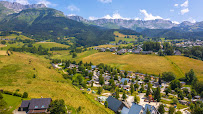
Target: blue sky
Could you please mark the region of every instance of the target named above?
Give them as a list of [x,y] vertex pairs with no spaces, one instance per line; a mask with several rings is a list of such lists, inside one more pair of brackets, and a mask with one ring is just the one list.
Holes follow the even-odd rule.
[[100,18],[117,19],[123,18],[124,19],[139,19],[146,20],[163,19],[167,19],[173,21],[174,23],[176,22],[189,21],[194,22],[198,21],[203,21],[203,0],[8,0],[6,1],[17,2],[24,4],[43,3],[47,5],[49,7],[57,9],[64,12],[64,14],[69,15],[78,15],[83,17],[87,19],[96,19]]

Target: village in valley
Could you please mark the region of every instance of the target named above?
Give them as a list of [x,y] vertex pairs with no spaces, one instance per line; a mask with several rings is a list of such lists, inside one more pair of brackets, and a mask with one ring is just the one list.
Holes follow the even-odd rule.
[[[83,64],[81,60],[78,64],[70,61],[66,61],[65,63],[52,63],[52,66],[58,70],[62,70],[66,75],[68,74],[71,76],[66,78],[72,79],[74,85],[80,88],[80,90],[92,95],[95,96],[95,100],[99,102],[116,113],[127,114],[136,114],[147,113],[148,111],[152,114],[159,114],[160,106],[165,105],[164,110],[168,112],[171,107],[177,110],[182,112],[184,114],[190,114],[188,105],[192,103],[198,102],[202,102],[199,96],[194,96],[192,92],[190,87],[183,81],[179,81],[175,80],[175,77],[170,78],[172,74],[169,72],[162,73],[166,79],[162,79],[158,76],[136,72],[130,71],[121,70],[102,64],[96,65],[96,66],[91,63],[85,63]],[[79,74],[83,75],[84,79],[79,79],[81,78]],[[82,81],[83,82],[78,82],[74,79],[78,77],[78,81]],[[170,81],[165,80],[169,78]],[[56,60],[52,62],[57,62]],[[171,90],[171,86],[173,87]]]

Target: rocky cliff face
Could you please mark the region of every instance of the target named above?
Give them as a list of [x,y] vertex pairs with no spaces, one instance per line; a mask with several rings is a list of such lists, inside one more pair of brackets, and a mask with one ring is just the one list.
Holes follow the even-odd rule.
[[25,5],[19,4],[21,3],[13,2],[13,3],[5,1],[0,1],[0,5],[1,4],[5,7],[9,9],[11,9],[15,12],[17,13],[23,10],[31,8],[45,8],[47,7],[43,4],[39,4]]
[[168,20],[164,20],[160,19],[154,20],[145,21],[141,20],[132,20],[116,19],[105,19],[91,20],[87,20],[79,16],[68,16],[68,18],[79,22],[84,22],[99,25],[97,26],[101,26],[103,27],[107,25],[108,24],[115,24],[121,27],[127,28],[130,29],[135,30],[139,28],[146,29],[146,28],[149,29],[169,29],[173,27],[177,26],[177,25]]

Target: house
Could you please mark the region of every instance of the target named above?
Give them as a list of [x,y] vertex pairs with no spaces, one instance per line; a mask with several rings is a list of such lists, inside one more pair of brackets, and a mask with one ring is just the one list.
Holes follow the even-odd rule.
[[91,65],[91,68],[94,69],[97,67],[95,65]]
[[104,48],[99,49],[100,52],[105,52],[107,50]]
[[109,50],[112,52],[116,52],[118,50],[114,47],[113,47]]
[[133,53],[131,52],[134,50],[130,49],[128,51],[129,53]]
[[128,107],[126,106],[125,105],[125,104],[117,99],[112,97],[113,96],[109,96],[106,101],[108,102],[108,108],[115,112],[116,113],[122,112],[120,111],[124,108],[122,107]]
[[184,82],[180,82],[180,83],[182,87],[187,84]]
[[184,100],[179,100],[179,103],[183,105],[186,105],[188,102]]
[[129,110],[128,114],[143,114],[145,110],[144,107],[135,103],[134,102]]
[[19,111],[26,111],[27,114],[31,114],[42,113],[49,113],[47,109],[48,109],[50,104],[52,100],[51,98],[39,98],[41,99],[36,99],[26,100],[22,101],[20,108],[19,106]]
[[150,112],[150,114],[159,114],[158,110],[153,106],[152,106],[148,104],[145,105],[145,110],[143,114],[146,114],[147,110],[147,108]]
[[71,65],[67,68],[73,69],[74,68],[78,68],[79,66],[80,65],[70,64]]
[[126,49],[122,49],[118,51],[117,54],[121,55],[122,54],[126,53],[128,51]]
[[105,102],[107,98],[108,97],[103,96],[99,96],[97,97],[99,102]]
[[120,82],[121,82],[123,85],[126,80],[128,84],[130,80],[128,79],[130,78],[122,78]]
[[181,55],[181,52],[177,50],[175,52],[174,50],[174,55]]
[[150,51],[142,51],[142,54],[152,54],[154,52]]
[[137,50],[133,50],[132,53],[136,54],[140,54],[141,51],[138,49]]

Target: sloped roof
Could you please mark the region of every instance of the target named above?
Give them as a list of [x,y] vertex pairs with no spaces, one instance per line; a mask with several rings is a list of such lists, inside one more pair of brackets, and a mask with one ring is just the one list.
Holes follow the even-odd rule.
[[135,103],[133,103],[130,109],[128,114],[140,114],[141,110],[145,109],[142,107],[142,106]]
[[121,114],[128,114],[129,110],[128,108],[124,107],[123,108],[121,112]]
[[22,108],[26,108],[27,107],[28,109],[30,101],[31,100],[23,100],[20,107]]
[[52,100],[50,99],[52,98],[41,98],[39,99],[31,99],[30,103],[29,110],[41,109],[45,109],[49,108],[49,106]]
[[106,101],[108,102],[108,107],[115,112],[117,112],[119,108],[122,104],[122,102],[117,99],[116,99],[111,96],[109,96]]
[[148,104],[145,105],[145,110],[143,114],[147,114],[146,113],[148,107],[148,110],[152,113],[153,110],[157,110],[156,109],[155,107]]
[[129,78],[122,78],[121,81],[122,84],[124,84],[125,80],[128,82],[129,82]]

